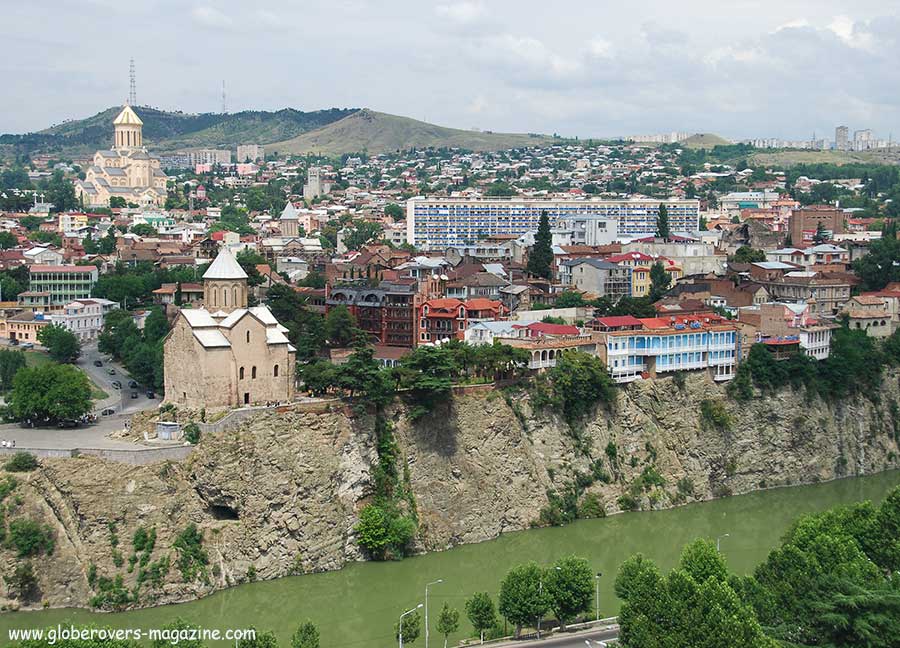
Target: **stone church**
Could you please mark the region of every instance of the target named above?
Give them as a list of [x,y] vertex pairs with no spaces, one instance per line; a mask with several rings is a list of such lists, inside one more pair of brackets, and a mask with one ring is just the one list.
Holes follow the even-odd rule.
[[145,206],[164,206],[167,194],[167,177],[160,167],[160,158],[149,155],[142,141],[143,122],[129,105],[125,105],[114,121],[114,145],[112,149],[95,152],[92,165],[87,168],[85,179],[75,182],[76,196],[82,199],[86,207],[107,207],[111,197],[119,197],[130,203]]
[[165,401],[181,406],[196,408],[234,407],[292,400],[294,395],[295,351],[285,334],[287,329],[280,325],[266,306],[247,307],[247,276],[227,246],[223,248],[204,273],[204,308],[180,310],[164,343]]

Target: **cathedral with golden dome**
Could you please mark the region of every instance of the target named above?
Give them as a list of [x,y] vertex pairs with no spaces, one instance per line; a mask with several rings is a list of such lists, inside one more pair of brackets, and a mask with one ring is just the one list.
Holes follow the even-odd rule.
[[97,151],[83,181],[75,182],[76,195],[82,199],[85,207],[107,207],[112,197],[119,197],[130,203],[142,206],[163,206],[165,202],[167,177],[161,168],[159,158],[149,154],[143,145],[142,136],[143,122],[127,103],[114,121],[114,144],[111,150]]

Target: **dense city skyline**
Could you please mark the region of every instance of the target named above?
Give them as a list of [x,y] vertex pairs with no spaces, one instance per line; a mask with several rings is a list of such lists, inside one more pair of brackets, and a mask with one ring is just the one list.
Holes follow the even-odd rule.
[[[711,2],[694,2],[688,7],[652,2],[648,14],[633,16],[626,9],[583,4],[578,21],[558,21],[558,6],[533,4],[524,12],[519,3],[444,0],[430,3],[310,2],[301,7],[262,3],[244,6],[234,2],[184,4],[161,0],[130,4],[91,0],[76,7],[57,2],[7,7],[0,34],[12,47],[1,67],[8,96],[17,99],[0,114],[0,132],[24,132],[92,114],[127,98],[129,57],[137,61],[138,103],[191,112],[218,112],[221,107],[221,82],[226,80],[229,112],[249,109],[365,107],[455,127],[541,132],[589,137],[681,130],[715,132],[731,138],[832,136],[835,125],[846,123],[888,136],[900,122],[900,102],[891,92],[900,78],[895,61],[900,51],[900,14],[878,2],[792,0],[778,3],[740,3],[717,15]],[[39,34],[21,25],[41,24]]]

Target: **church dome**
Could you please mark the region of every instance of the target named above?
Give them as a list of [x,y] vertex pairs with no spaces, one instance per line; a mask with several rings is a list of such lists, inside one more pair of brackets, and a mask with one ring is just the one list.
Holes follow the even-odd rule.
[[139,126],[144,125],[142,121],[129,105],[125,105],[112,124],[117,125],[132,125]]
[[248,276],[241,267],[227,246],[222,248],[214,260],[203,274],[203,280],[246,280]]

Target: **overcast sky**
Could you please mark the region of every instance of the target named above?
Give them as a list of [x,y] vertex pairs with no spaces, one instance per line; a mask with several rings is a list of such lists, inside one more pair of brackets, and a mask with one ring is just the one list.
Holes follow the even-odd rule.
[[139,0],[131,3],[114,0],[0,0],[0,79],[0,132],[26,132],[68,119],[88,116],[127,99],[129,57],[136,59],[138,104],[195,112],[220,111],[222,79],[226,84],[228,110],[293,108],[364,107],[456,127],[588,136],[608,136],[677,130],[715,132],[733,138],[756,136],[807,138],[814,132],[832,139],[835,125],[874,129],[879,136],[900,138],[900,4],[895,0],[644,0],[636,3],[606,0],[253,0]]

